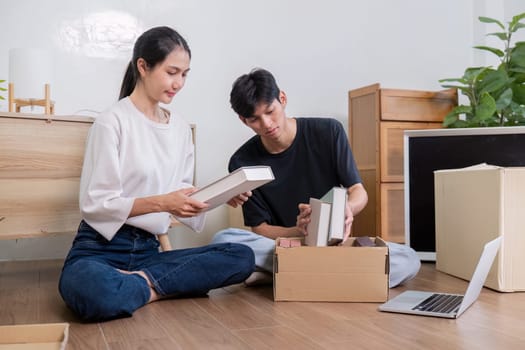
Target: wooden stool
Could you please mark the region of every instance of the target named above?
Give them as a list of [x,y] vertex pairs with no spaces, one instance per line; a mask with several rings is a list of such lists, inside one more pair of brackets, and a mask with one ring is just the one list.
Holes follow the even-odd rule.
[[44,99],[36,99],[32,98],[26,99],[16,99],[14,96],[14,84],[9,82],[8,102],[9,108],[9,112],[15,112],[20,113],[22,107],[31,106],[41,106],[45,108],[45,115],[54,115],[54,101],[51,101],[50,96],[50,85],[45,83],[45,95]]

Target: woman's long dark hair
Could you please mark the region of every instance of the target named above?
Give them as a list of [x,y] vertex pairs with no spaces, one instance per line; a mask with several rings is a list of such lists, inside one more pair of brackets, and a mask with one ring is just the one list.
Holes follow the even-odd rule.
[[122,82],[119,98],[119,100],[128,96],[132,93],[140,76],[136,65],[138,58],[143,58],[149,68],[153,68],[158,64],[164,61],[168,54],[170,54],[175,48],[179,47],[185,50],[191,59],[191,52],[185,39],[178,33],[170,27],[162,26],[152,28],[142,34],[137,40],[134,46],[132,59],[129,63]]

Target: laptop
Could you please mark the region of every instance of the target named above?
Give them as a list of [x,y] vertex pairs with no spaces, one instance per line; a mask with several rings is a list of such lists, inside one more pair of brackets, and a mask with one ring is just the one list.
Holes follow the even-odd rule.
[[379,306],[380,311],[420,315],[450,318],[457,318],[464,312],[477,300],[502,241],[502,236],[499,237],[485,244],[484,248],[476,268],[466,291],[464,295],[441,293],[418,291],[409,290],[402,293]]

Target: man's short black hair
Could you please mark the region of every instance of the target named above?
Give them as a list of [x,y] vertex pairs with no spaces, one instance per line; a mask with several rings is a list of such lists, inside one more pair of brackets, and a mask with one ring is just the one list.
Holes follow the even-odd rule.
[[230,101],[232,109],[240,116],[247,118],[252,117],[256,108],[260,103],[271,104],[276,98],[279,102],[279,96],[280,90],[273,76],[269,71],[260,68],[252,70],[250,73],[240,76],[234,83],[230,95]]

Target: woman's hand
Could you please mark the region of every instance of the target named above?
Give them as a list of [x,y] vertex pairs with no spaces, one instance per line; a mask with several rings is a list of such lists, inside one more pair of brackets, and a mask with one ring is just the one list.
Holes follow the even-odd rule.
[[306,229],[311,220],[310,216],[311,214],[311,208],[309,204],[300,203],[298,207],[299,209],[299,213],[297,217],[296,224],[296,226],[300,233],[306,236],[307,235],[307,231]]
[[227,202],[227,204],[234,208],[235,208],[240,205],[242,206],[249,198],[251,195],[252,197],[252,192],[250,191],[243,193],[231,199]]
[[200,212],[208,207],[208,204],[192,199],[189,195],[197,189],[194,188],[187,188],[179,190],[166,194],[165,201],[166,211],[175,216],[184,218],[185,217],[192,217],[200,213]]

